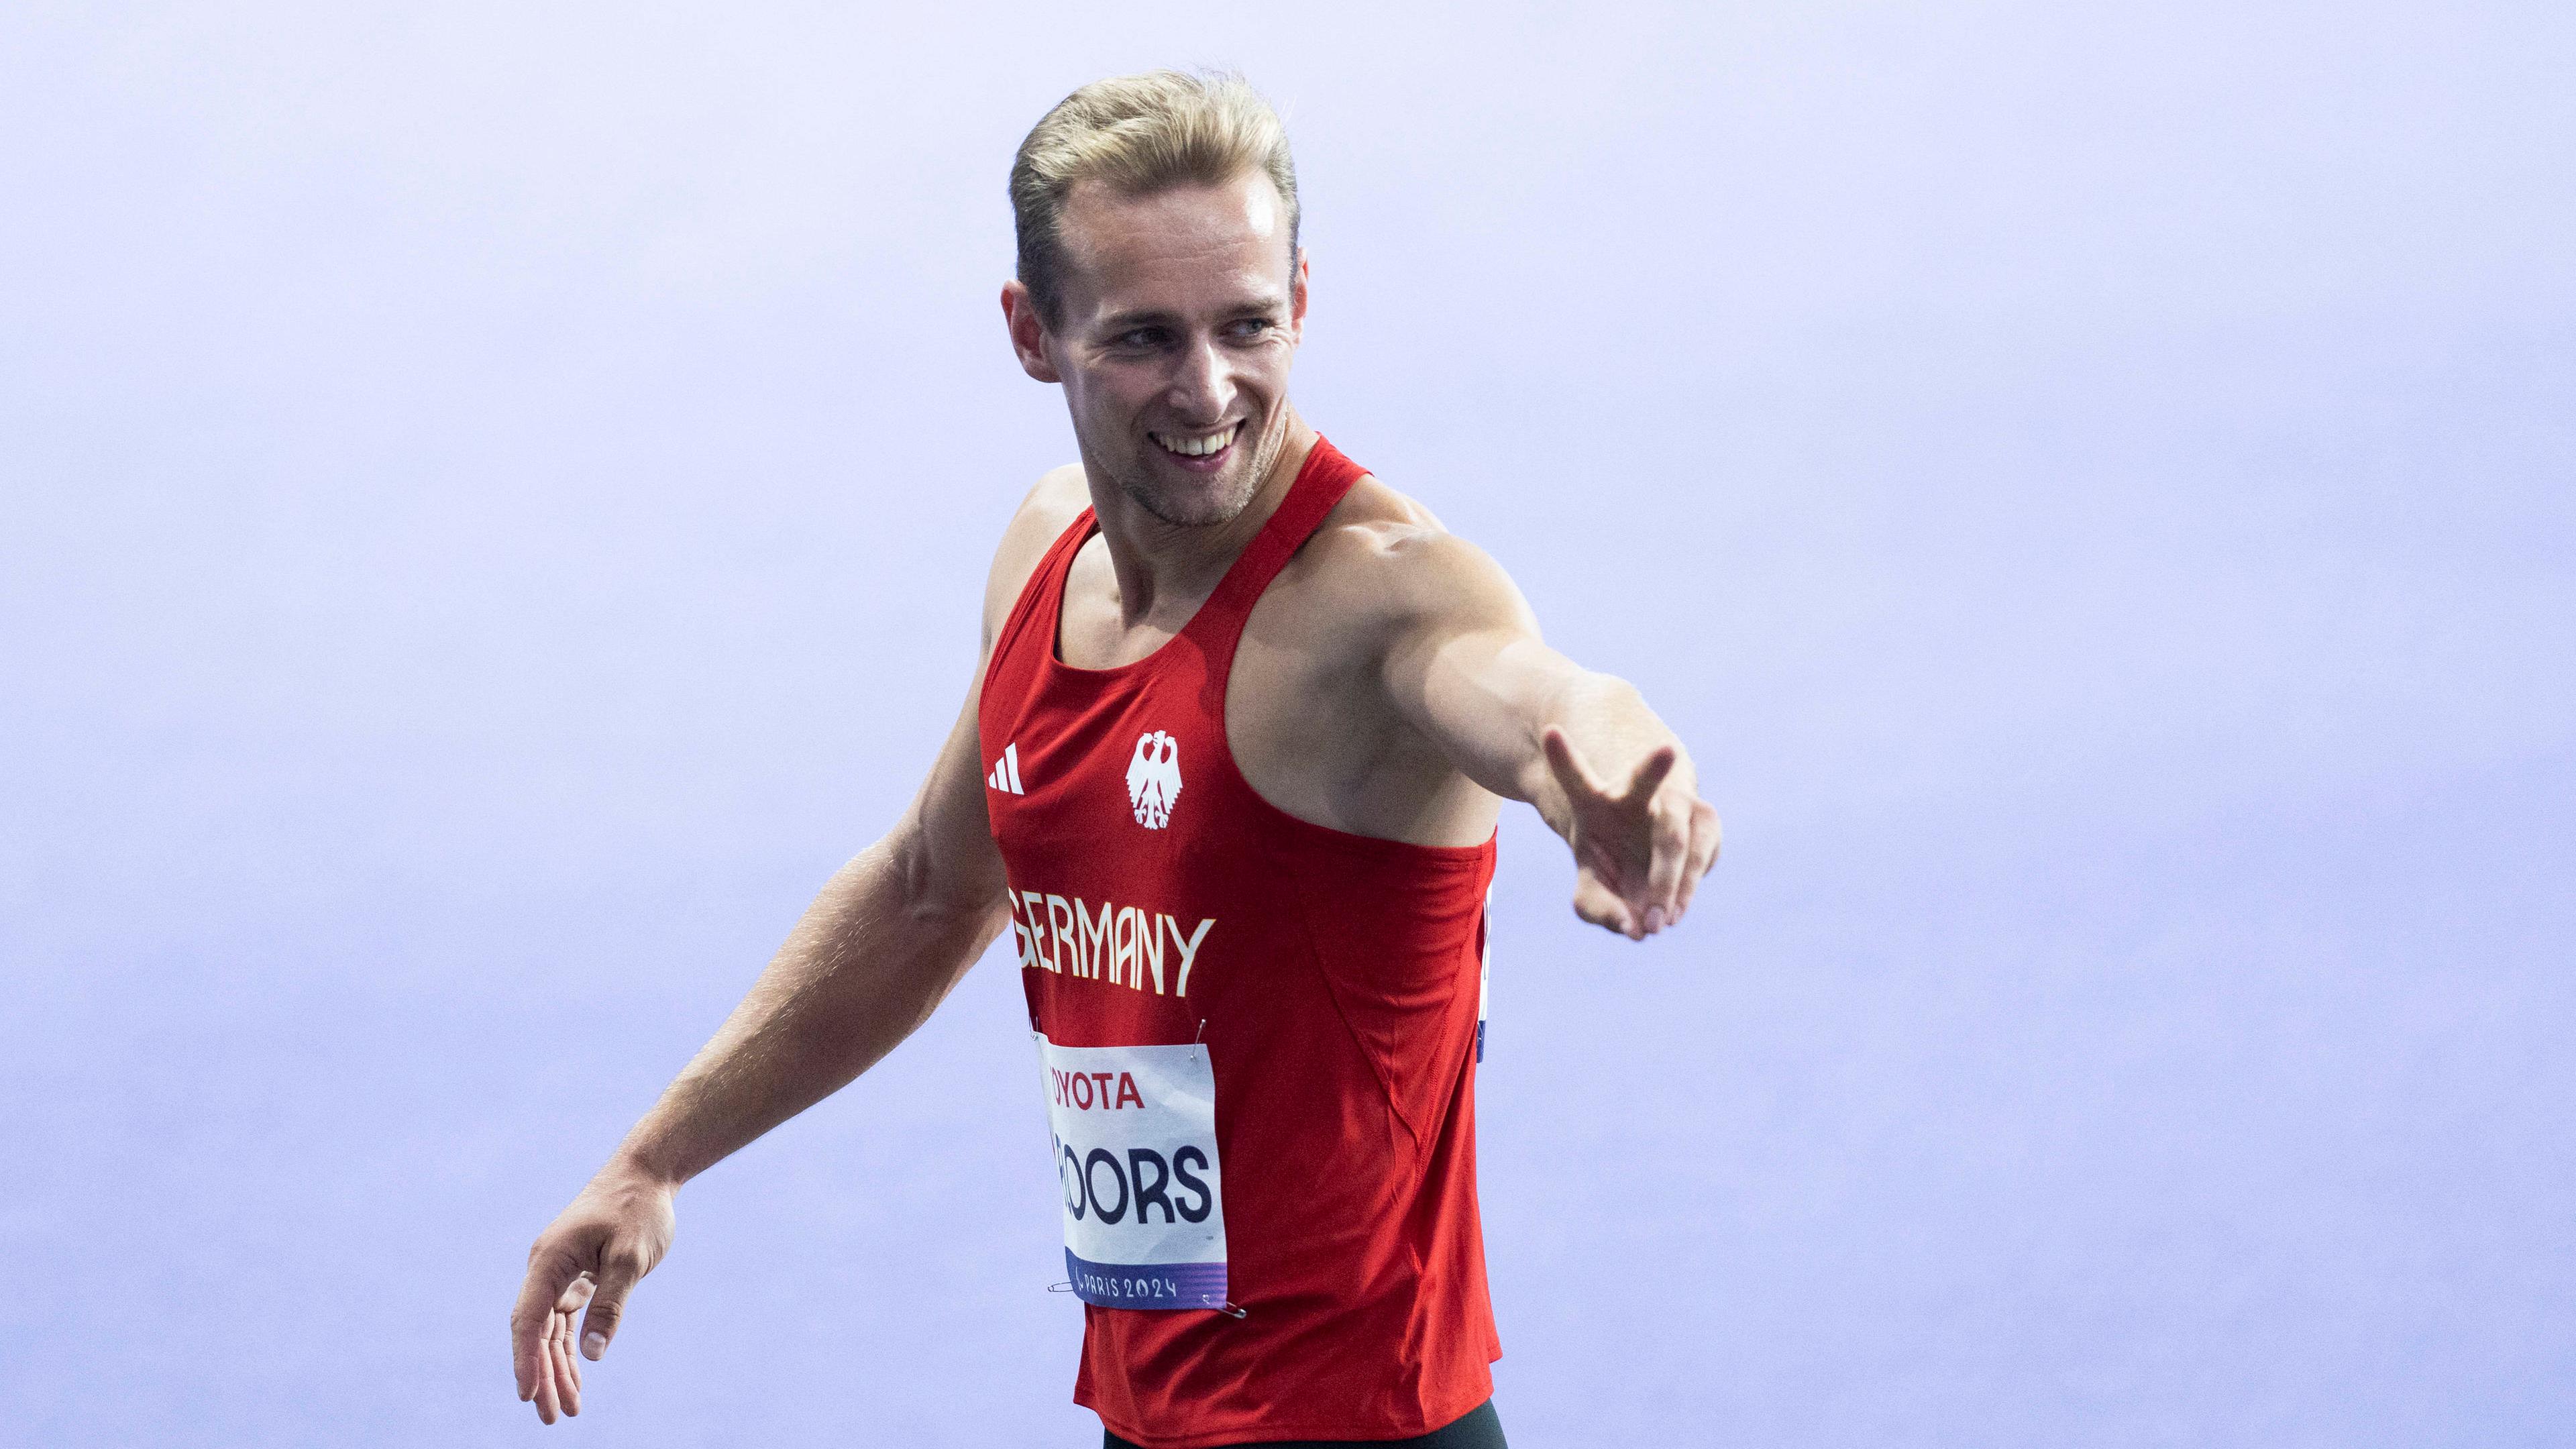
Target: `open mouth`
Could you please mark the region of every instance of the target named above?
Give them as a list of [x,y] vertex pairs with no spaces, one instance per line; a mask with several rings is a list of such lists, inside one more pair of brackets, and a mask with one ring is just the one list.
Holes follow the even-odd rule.
[[1191,434],[1149,432],[1149,436],[1167,457],[1184,466],[1199,470],[1214,470],[1228,458],[1243,426],[1241,420],[1214,431]]

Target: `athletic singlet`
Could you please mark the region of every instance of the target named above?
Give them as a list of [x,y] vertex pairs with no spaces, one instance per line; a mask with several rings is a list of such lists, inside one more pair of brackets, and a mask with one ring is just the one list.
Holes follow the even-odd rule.
[[1253,603],[1363,471],[1319,438],[1285,498],[1184,629],[1146,659],[1108,670],[1074,669],[1055,657],[1065,579],[1096,518],[1084,510],[1035,569],[996,641],[978,712],[989,816],[1003,856],[1063,1209],[1068,1274],[1087,1318],[1075,1396],[1118,1435],[1154,1449],[1186,1449],[1251,1440],[1407,1438],[1445,1425],[1488,1398],[1498,1345],[1489,1307],[1474,1182],[1473,1103],[1486,897],[1496,846],[1430,847],[1350,834],[1292,817],[1260,797],[1238,772],[1226,740],[1224,698],[1232,656]]

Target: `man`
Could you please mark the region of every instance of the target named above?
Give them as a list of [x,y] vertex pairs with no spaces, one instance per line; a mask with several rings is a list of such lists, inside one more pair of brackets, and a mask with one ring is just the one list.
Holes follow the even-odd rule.
[[1473,1172],[1473,1075],[1480,1044],[1484,910],[1501,799],[1528,800],[1574,852],[1578,915],[1637,940],[1677,923],[1718,850],[1718,825],[1679,743],[1630,687],[1551,652],[1504,572],[1319,438],[1286,395],[1309,299],[1293,169],[1278,119],[1239,79],[1159,72],[1086,86],[1051,111],[1021,146],[1012,176],[1020,268],[1001,296],[1011,344],[1029,376],[1064,387],[1081,459],[1040,479],[1004,533],[986,586],[980,667],[957,724],[908,813],[831,880],[739,1008],[535,1247],[512,1322],[517,1387],[546,1423],[580,1408],[580,1354],[596,1360],[617,1332],[631,1287],[669,1248],[678,1185],[855,1077],[918,1026],[1006,925],[1013,930],[1052,1124],[1071,1284],[1088,1305],[1077,1400],[1100,1412],[1107,1444],[1173,1449],[1285,1440],[1499,1446],[1488,1365],[1499,1353],[1485,1291]]

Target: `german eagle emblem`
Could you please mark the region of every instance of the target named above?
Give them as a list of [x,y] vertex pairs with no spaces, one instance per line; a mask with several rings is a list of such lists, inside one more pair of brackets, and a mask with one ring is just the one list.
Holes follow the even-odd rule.
[[1137,821],[1149,829],[1165,828],[1183,785],[1177,764],[1177,743],[1168,732],[1150,731],[1140,737],[1126,773],[1127,792]]

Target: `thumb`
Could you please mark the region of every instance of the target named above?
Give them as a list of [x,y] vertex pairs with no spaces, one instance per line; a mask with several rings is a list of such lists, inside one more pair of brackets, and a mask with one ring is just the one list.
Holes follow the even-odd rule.
[[1576,750],[1562,728],[1550,725],[1543,733],[1541,741],[1545,759],[1560,788],[1571,803],[1605,794],[1602,784]]
[[649,1266],[631,1243],[612,1243],[603,1253],[596,1286],[583,1321],[580,1345],[585,1358],[600,1360],[616,1334],[627,1296]]

